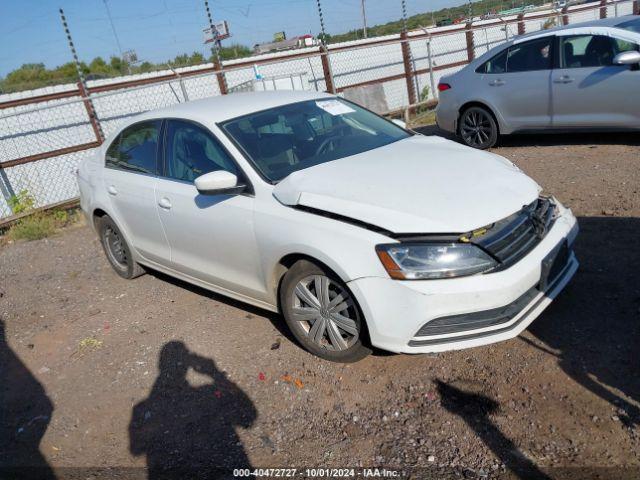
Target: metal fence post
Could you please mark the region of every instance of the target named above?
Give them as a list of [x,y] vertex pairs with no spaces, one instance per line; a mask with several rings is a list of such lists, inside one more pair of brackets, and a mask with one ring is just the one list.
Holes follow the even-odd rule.
[[468,22],[465,27],[466,31],[465,33],[466,39],[467,54],[469,62],[473,61],[475,56],[474,51],[474,37],[472,27],[472,23]]
[[84,75],[82,70],[82,66],[80,62],[73,42],[68,24],[63,9],[60,7],[59,12],[62,23],[73,58],[76,70],[79,80],[77,84],[80,95],[82,97],[84,105],[87,111],[88,117],[94,132],[96,139],[99,143],[103,142],[105,138],[98,120],[94,106],[88,92]]
[[607,18],[607,0],[601,0],[600,3],[600,18],[602,19]]
[[335,94],[336,92],[332,71],[330,59],[329,54],[327,47],[323,44],[320,48],[321,56],[321,62],[323,70],[325,80],[326,90],[329,93]]
[[95,135],[98,142],[102,143],[105,139],[96,113],[93,104],[85,87],[82,81],[77,82],[78,89],[82,98],[85,109],[86,109],[89,120]]
[[414,79],[414,71],[412,65],[410,47],[406,31],[402,31],[400,36],[402,41],[401,45],[404,67],[406,83],[407,84],[408,100],[410,105],[417,103],[417,96]]
[[525,14],[521,13],[517,15],[517,27],[518,35],[523,35],[526,33],[524,19],[524,15]]
[[434,67],[432,59],[431,40],[431,34],[427,31],[429,35],[427,42],[427,55],[429,70],[430,85],[433,98],[438,99],[438,92],[435,84],[435,80],[433,68]]
[[216,76],[218,83],[220,92],[223,96],[228,93],[228,89],[225,74],[221,71],[223,67],[220,61],[216,59],[214,62],[214,67],[216,71]]

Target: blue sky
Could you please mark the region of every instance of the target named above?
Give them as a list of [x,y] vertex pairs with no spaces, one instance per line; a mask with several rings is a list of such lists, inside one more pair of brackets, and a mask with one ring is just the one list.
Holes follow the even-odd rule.
[[[104,0],[0,0],[0,77],[25,63],[44,63],[48,68],[70,61],[71,57],[59,18],[58,8],[62,7],[65,11],[80,58],[85,61],[101,55],[105,59],[118,54],[118,47],[108,19]],[[165,61],[180,53],[198,51],[203,53],[211,51],[202,44],[202,30],[207,24],[203,0],[107,0],[123,50],[134,49],[140,59],[155,62]],[[320,29],[315,0],[209,0],[215,20],[228,20],[233,38],[224,43],[238,42],[251,46],[257,43],[270,40],[274,32],[283,30],[290,36],[308,33],[317,34]],[[322,0],[327,33],[338,33],[361,26],[360,0]],[[372,25],[399,18],[401,11],[401,0],[366,0],[368,24]],[[407,0],[409,15],[463,3],[465,0]]]

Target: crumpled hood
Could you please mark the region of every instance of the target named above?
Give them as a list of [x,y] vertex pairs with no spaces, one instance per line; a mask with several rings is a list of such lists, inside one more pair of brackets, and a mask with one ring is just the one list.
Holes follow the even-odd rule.
[[281,203],[292,206],[305,206],[358,220],[397,233],[463,233],[485,226],[508,216],[534,201],[540,192],[538,185],[508,161],[496,155],[469,148],[442,138],[417,135],[377,149],[294,172],[274,187],[273,194]]

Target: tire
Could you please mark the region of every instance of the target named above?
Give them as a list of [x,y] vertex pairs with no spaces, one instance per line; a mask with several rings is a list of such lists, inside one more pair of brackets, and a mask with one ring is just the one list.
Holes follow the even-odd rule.
[[484,108],[476,105],[465,110],[460,117],[458,132],[459,136],[466,145],[478,149],[487,149],[494,146],[497,142],[499,133],[497,124],[491,112]]
[[371,349],[364,345],[369,336],[364,318],[354,296],[345,284],[329,270],[304,259],[295,263],[284,276],[280,290],[280,306],[286,322],[291,331],[300,344],[309,352],[321,358],[334,362],[351,363],[362,359],[371,353]]
[[128,279],[133,279],[145,273],[143,267],[133,260],[131,249],[123,235],[115,223],[109,216],[105,215],[97,220],[98,224],[98,234],[107,259],[116,273],[123,278]]

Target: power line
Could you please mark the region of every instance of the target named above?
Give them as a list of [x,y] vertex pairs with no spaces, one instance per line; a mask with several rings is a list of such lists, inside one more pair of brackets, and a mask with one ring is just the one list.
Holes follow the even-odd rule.
[[123,51],[115,27],[111,14],[108,4],[107,0],[103,0],[106,10],[109,21],[115,38],[119,53],[121,58],[123,57]]

